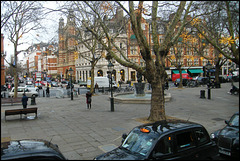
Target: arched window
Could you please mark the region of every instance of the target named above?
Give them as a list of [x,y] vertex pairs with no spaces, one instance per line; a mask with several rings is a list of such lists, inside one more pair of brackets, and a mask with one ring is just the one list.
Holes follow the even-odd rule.
[[103,76],[103,71],[102,70],[98,70],[97,72],[97,76]]

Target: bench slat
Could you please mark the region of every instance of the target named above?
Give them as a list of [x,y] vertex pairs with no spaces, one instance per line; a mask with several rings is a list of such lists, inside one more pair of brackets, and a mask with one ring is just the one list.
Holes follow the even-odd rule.
[[9,97],[11,98],[1,98],[1,104],[10,103],[11,103],[12,106],[13,104],[14,103],[21,103],[22,102],[21,99],[23,98],[19,97],[15,98]]
[[14,115],[21,114],[19,115],[30,113],[35,113],[37,118],[37,107],[31,107],[33,108],[19,109],[5,110],[5,119],[6,121],[6,116],[10,115]]

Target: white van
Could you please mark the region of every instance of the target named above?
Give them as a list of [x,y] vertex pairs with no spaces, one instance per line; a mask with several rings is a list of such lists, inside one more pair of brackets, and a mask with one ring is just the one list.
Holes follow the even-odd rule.
[[[109,78],[107,77],[94,77],[94,87],[97,82],[99,88],[105,87],[109,87]],[[91,77],[89,77],[87,81],[87,88],[91,88]],[[116,88],[117,86],[115,81],[113,81],[112,87]]]
[[[23,93],[25,93],[27,97],[33,97],[31,96],[37,97],[38,96],[38,92],[33,88],[32,90],[25,87],[18,87],[17,92],[17,97],[22,97],[23,95]],[[14,92],[15,88],[11,88],[13,89],[9,92],[9,97],[13,97],[14,96]]]

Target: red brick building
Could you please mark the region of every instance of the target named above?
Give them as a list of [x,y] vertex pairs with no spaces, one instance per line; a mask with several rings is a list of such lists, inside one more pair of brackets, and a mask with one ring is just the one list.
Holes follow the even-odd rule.
[[76,51],[75,46],[75,41],[76,43],[75,37],[76,33],[75,24],[75,19],[74,15],[73,10],[70,9],[69,12],[66,25],[64,25],[64,19],[62,18],[59,19],[59,47],[57,71],[58,74],[62,75],[62,78],[67,79],[69,79],[69,74],[68,69],[69,71],[70,67],[74,70],[72,77],[73,80],[75,80],[75,70],[76,72],[75,66],[74,51]]

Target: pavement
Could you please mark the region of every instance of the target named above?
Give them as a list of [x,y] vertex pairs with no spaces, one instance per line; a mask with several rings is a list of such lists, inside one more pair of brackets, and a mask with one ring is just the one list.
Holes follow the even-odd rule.
[[[1,105],[1,141],[24,139],[44,139],[58,145],[60,150],[67,159],[72,160],[90,160],[98,155],[111,150],[121,144],[121,137],[123,133],[127,133],[136,126],[143,124],[135,119],[139,118],[148,117],[150,112],[150,104],[129,104],[115,103],[114,106],[115,111],[111,113],[110,108],[109,94],[97,94],[92,97],[92,109],[86,109],[86,98],[84,94],[81,94],[71,100],[70,98],[40,97],[36,97],[36,105],[31,105],[31,99],[28,103],[28,107],[38,107],[38,117],[34,118],[35,114],[28,114],[28,118],[20,119],[20,115],[8,116],[5,122],[4,110],[11,109],[22,108],[22,104],[17,104],[12,106],[8,105]],[[219,89],[211,89],[211,99],[207,99],[208,94],[206,86],[191,88],[182,88],[170,87],[166,92],[171,93],[171,101],[165,103],[166,115],[199,123],[203,125],[207,130],[210,133],[225,126],[224,120],[228,120],[235,112],[239,111],[239,95],[231,95],[228,93],[231,87],[231,83],[223,83]],[[200,98],[200,90],[205,90],[206,99]]]

